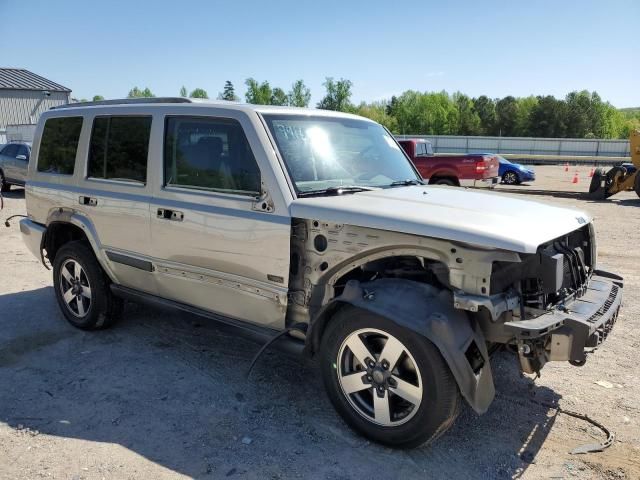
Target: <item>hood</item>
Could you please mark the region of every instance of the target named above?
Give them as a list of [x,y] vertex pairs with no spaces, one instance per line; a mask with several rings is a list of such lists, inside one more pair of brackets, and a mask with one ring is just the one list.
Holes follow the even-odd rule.
[[440,186],[411,186],[354,193],[337,196],[300,198],[293,201],[289,210],[293,217],[366,227],[444,239],[490,248],[496,248],[523,253],[535,253],[539,245],[570,232],[590,222],[590,215],[580,211],[553,206],[493,192],[487,192]]

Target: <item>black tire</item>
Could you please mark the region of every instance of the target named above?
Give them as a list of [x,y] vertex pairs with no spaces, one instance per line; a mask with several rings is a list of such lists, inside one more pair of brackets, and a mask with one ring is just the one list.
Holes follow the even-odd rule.
[[521,180],[519,176],[516,172],[510,171],[508,171],[503,174],[502,179],[503,184],[512,185],[520,184]]
[[634,188],[635,191],[639,198],[640,196],[640,171],[636,171],[635,175]]
[[[72,241],[64,245],[57,251],[53,264],[53,284],[56,298],[63,315],[73,326],[85,330],[93,330],[106,328],[112,325],[121,317],[123,309],[123,301],[112,294],[110,290],[108,278],[100,266],[93,252],[86,242],[80,241]],[[70,266],[76,264],[80,265],[80,275],[72,279],[79,282],[74,286],[82,290],[88,289],[88,296],[79,291],[71,296],[71,305],[65,299],[65,292],[69,292],[71,283],[63,277],[63,267],[67,276],[71,273]]]
[[601,188],[602,182],[605,176],[604,172],[602,168],[596,168],[591,179],[589,190],[589,193],[595,193]]
[[[360,433],[374,441],[387,445],[400,448],[412,448],[425,443],[431,443],[446,431],[453,423],[458,415],[461,398],[456,382],[448,366],[435,345],[425,338],[384,318],[354,307],[348,306],[339,310],[331,320],[322,338],[320,361],[324,384],[331,402],[347,424]],[[343,343],[360,329],[374,329],[396,338],[411,356],[418,368],[422,390],[420,403],[404,423],[398,425],[382,426],[367,418],[354,407],[341,386],[339,378],[341,374],[338,365],[342,360]],[[403,401],[400,397],[385,393],[386,397],[397,403]],[[372,397],[377,394],[374,388],[370,393],[364,393]]]
[[441,185],[456,186],[455,182],[449,179],[443,178],[442,178],[434,181],[433,184],[437,185]]
[[9,192],[11,188],[11,184],[7,183],[3,173],[4,172],[0,171],[0,192],[5,193],[5,192]]

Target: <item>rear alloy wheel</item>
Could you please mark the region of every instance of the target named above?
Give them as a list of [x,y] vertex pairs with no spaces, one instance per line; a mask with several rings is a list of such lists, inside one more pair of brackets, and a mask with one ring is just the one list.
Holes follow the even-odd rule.
[[324,381],[329,397],[337,411],[350,426],[372,440],[392,446],[406,448],[413,447],[435,440],[451,426],[457,415],[460,401],[460,395],[454,378],[437,348],[427,339],[384,318],[353,307],[343,307],[331,320],[323,336],[321,352],[321,367]]
[[10,191],[11,185],[7,183],[5,178],[3,172],[0,171],[0,192],[6,192]]
[[57,301],[64,316],[75,327],[87,330],[106,328],[112,324],[121,316],[123,309],[123,301],[117,298],[111,293],[108,280],[90,247],[83,241],[73,241],[63,245],[56,253],[53,263],[53,282]]
[[516,172],[510,171],[508,171],[503,174],[502,179],[503,183],[507,184],[508,185],[515,185],[520,183],[520,181],[519,177]]

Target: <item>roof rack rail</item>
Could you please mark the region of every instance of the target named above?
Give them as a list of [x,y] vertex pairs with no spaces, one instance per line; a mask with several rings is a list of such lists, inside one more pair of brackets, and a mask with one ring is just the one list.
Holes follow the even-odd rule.
[[51,107],[51,110],[54,110],[68,108],[89,106],[112,105],[146,104],[167,103],[193,103],[191,99],[182,97],[147,97],[143,98],[112,99],[108,100],[94,101],[72,103]]

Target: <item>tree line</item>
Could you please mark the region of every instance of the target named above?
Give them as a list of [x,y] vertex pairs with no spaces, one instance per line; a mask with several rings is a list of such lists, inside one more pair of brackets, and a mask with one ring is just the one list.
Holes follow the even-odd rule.
[[[599,96],[597,92],[573,91],[561,99],[550,95],[538,96],[493,98],[483,95],[474,98],[461,93],[406,91],[387,100],[354,104],[352,100],[352,81],[343,78],[336,80],[328,76],[323,84],[325,90],[324,95],[316,105],[316,108],[353,113],[372,119],[382,124],[395,134],[436,135],[474,135],[572,138],[627,138],[632,129],[640,129],[640,109],[630,109],[618,110]],[[279,87],[273,87],[269,82],[248,78],[244,83],[246,90],[243,100],[252,104],[309,107],[312,93],[302,80],[295,81],[287,91]],[[227,80],[216,98],[229,101],[239,101],[233,83]],[[207,91],[201,88],[195,88],[189,93],[184,85],[179,93],[181,97],[209,99]],[[140,89],[135,86],[128,94],[129,98],[155,96],[149,88]],[[93,100],[102,100],[102,96],[96,95]]]

